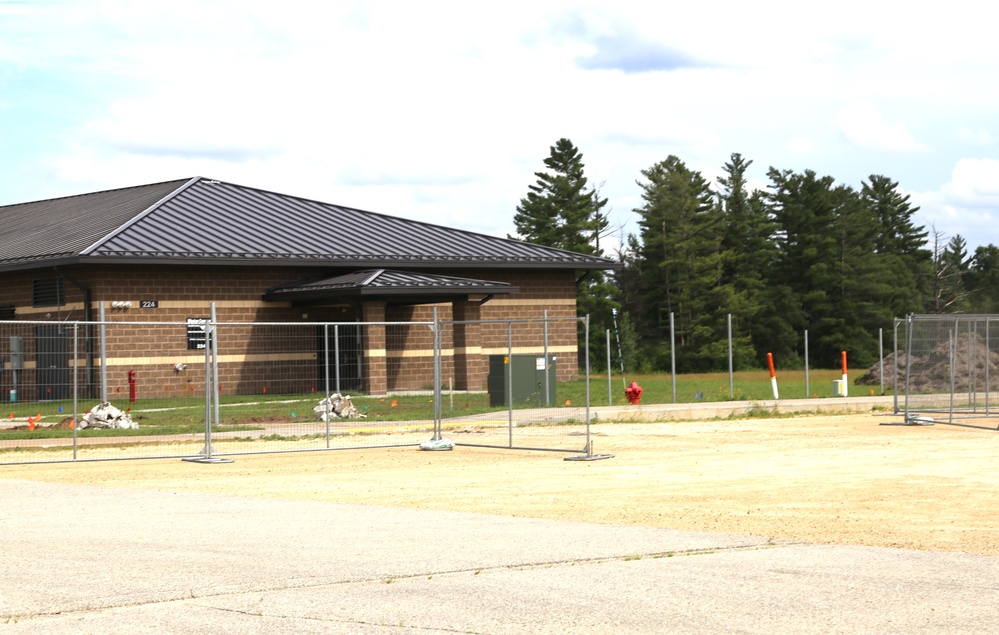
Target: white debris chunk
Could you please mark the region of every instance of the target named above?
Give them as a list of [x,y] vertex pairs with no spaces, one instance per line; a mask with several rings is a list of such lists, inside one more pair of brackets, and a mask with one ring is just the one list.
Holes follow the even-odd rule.
[[333,393],[330,397],[322,400],[313,409],[318,419],[325,422],[328,418],[365,418],[368,416],[362,413],[352,404],[350,396],[337,393]]
[[124,412],[107,402],[102,402],[93,408],[80,419],[79,429],[92,428],[137,429],[139,425],[132,420],[131,416],[128,412]]
[[451,450],[455,447],[455,443],[451,439],[445,438],[438,439],[431,439],[420,443],[419,447],[421,450],[434,451],[447,451]]

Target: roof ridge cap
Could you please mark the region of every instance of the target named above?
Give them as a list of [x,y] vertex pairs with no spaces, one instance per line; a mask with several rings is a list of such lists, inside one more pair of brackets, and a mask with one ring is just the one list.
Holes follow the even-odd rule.
[[372,283],[376,279],[385,273],[386,269],[379,269],[371,273],[373,274],[359,284],[362,286],[366,286]]
[[134,216],[127,222],[119,226],[86,248],[80,251],[79,256],[88,255],[94,250],[107,241],[117,236],[150,214],[163,204],[175,197],[199,181],[204,177],[195,176],[179,187],[173,190],[165,196]]

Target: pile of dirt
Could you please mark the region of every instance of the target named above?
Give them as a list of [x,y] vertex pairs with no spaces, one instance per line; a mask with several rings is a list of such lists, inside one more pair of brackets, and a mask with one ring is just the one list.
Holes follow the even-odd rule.
[[[952,345],[949,339],[937,343],[928,355],[908,357],[904,352],[893,353],[883,358],[884,385],[893,385],[896,367],[900,392],[905,390],[907,370],[913,373],[908,383],[908,392],[931,392],[950,391],[952,384],[951,370]],[[968,391],[973,379],[978,388],[983,388],[987,369],[990,379],[999,377],[999,354],[989,349],[983,336],[965,333],[959,336],[954,344],[953,359],[953,387],[955,391]],[[870,369],[853,383],[859,385],[880,385],[882,366],[879,362]]]

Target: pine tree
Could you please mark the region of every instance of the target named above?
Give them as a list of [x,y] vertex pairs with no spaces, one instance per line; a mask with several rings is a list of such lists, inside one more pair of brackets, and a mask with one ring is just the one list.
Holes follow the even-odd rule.
[[701,356],[700,346],[719,337],[710,323],[713,319],[709,292],[717,283],[721,268],[720,243],[720,215],[708,183],[700,173],[689,169],[679,158],[672,156],[641,172],[647,181],[641,183],[645,204],[638,209],[641,244],[633,242],[637,250],[629,264],[640,272],[635,278],[636,293],[629,301],[641,311],[635,313],[636,330],[647,351],[651,351],[659,368],[667,367],[669,356],[669,316],[674,316],[678,362],[695,371],[713,363]]
[[763,361],[768,350],[767,334],[762,317],[766,283],[764,276],[777,256],[771,238],[773,224],[768,217],[760,192],[749,193],[747,189],[746,172],[752,163],[737,153],[722,167],[726,175],[717,179],[720,186],[718,194],[724,220],[721,243],[722,253],[722,274],[717,292],[719,319],[726,319],[730,313],[733,319],[733,355],[735,368],[746,368]]
[[[602,211],[608,201],[600,196],[596,189],[589,186],[581,153],[567,138],[561,138],[550,149],[550,155],[544,161],[546,171],[536,172],[537,181],[529,187],[528,194],[521,200],[514,217],[514,224],[520,239],[537,244],[595,256],[604,256],[598,241],[609,225],[608,217]],[[619,306],[614,299],[615,291],[603,272],[589,272],[577,283],[577,315],[590,315],[590,343],[591,363],[597,367],[605,357],[605,338],[602,333],[611,325],[611,310]],[[585,348],[581,344],[579,352],[582,356]]]
[[897,317],[924,311],[931,297],[932,263],[932,253],[927,247],[928,232],[923,227],[914,225],[913,216],[920,208],[909,205],[909,195],[902,195],[898,190],[898,183],[880,175],[871,175],[868,182],[862,182],[861,197],[864,204],[879,223],[874,247],[889,268],[892,287],[889,302],[892,314]]
[[974,313],[991,314],[999,313],[999,247],[990,244],[986,246],[979,246],[972,257],[970,269],[966,275],[967,284],[973,295],[973,305],[971,309]]
[[537,181],[530,186],[527,196],[521,200],[514,217],[514,224],[520,239],[541,245],[563,249],[591,255],[602,255],[598,245],[598,237],[608,226],[608,219],[600,213],[607,203],[607,198],[601,199],[594,188],[588,188],[581,154],[569,139],[561,138],[550,149],[550,156],[543,161],[548,171],[536,172]]

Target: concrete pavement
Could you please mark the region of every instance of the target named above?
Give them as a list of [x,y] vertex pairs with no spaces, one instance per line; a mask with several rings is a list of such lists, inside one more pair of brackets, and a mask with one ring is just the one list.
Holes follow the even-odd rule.
[[0,475],[0,632],[23,633],[479,633],[981,633],[993,631],[999,591],[999,557],[779,542],[760,537],[341,504],[2,480]]

